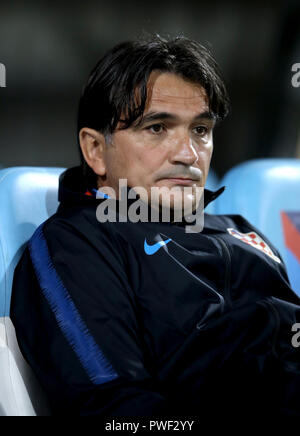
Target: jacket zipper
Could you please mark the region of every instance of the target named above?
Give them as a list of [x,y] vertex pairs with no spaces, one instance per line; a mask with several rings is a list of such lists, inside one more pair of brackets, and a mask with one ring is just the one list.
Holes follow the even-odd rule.
[[221,245],[225,260],[226,267],[225,274],[224,296],[225,301],[228,305],[231,309],[232,308],[232,304],[230,288],[231,272],[231,257],[229,249],[225,241],[221,238],[217,236],[213,237],[218,240]]

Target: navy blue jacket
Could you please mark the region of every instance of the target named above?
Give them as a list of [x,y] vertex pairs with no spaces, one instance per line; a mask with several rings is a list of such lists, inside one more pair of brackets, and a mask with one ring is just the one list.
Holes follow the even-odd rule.
[[[35,231],[16,269],[12,296],[11,313],[21,351],[33,369],[49,397],[54,414],[127,416],[188,415],[206,416],[217,412],[257,414],[261,412],[300,416],[300,367],[299,350],[291,345],[293,323],[300,322],[300,301],[290,286],[284,265],[275,247],[240,215],[223,216],[205,214],[204,230],[199,233],[186,233],[183,223],[165,223],[97,222],[96,210],[101,200],[85,195],[85,188],[79,168],[65,171],[60,180],[59,196],[60,204],[58,212]],[[206,205],[220,194],[222,189],[215,193],[205,190]]]

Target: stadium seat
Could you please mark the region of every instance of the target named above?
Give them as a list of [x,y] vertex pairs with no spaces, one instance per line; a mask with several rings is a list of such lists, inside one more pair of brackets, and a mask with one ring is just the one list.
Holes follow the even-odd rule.
[[9,317],[11,291],[14,269],[23,251],[25,244],[38,226],[56,211],[58,204],[57,196],[58,180],[63,168],[53,168],[17,167],[0,170],[0,202],[1,206],[0,219],[0,416],[24,416],[49,415],[50,413],[46,398],[33,373],[21,355],[16,340],[14,328]]
[[244,162],[233,168],[225,175],[220,184],[226,186],[226,190],[216,201],[216,214],[238,214],[242,215],[262,232],[264,233],[280,252],[286,264],[291,285],[295,292],[300,296],[300,159],[281,159],[261,159]]
[[[219,180],[215,172],[212,168],[210,168],[206,182],[205,187],[206,188],[213,191],[217,190],[221,185],[220,186]],[[209,204],[205,210],[205,212],[213,214],[214,212],[215,214],[215,202],[213,202]]]

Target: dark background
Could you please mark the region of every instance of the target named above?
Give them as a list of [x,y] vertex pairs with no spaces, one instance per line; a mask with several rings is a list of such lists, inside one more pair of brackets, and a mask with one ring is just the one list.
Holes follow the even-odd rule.
[[292,88],[292,64],[300,62],[300,0],[262,2],[208,1],[152,1],[145,3],[136,0],[131,2],[87,0],[83,2],[28,1],[0,2],[0,62],[5,64],[7,72],[7,88],[0,88],[0,163],[4,166],[28,165],[47,166],[73,166],[79,162],[76,133],[76,119],[77,105],[82,87],[91,69],[104,52],[118,42],[136,37],[143,31],[159,33],[164,36],[182,34],[210,46],[223,71],[231,99],[232,109],[230,117],[215,130],[215,150],[212,165],[219,176],[236,164],[245,160],[262,157],[300,157],[300,88]]

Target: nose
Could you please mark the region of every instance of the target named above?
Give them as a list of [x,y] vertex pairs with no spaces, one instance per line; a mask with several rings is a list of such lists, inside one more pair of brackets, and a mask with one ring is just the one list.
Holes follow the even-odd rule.
[[170,163],[174,164],[178,163],[186,165],[192,165],[197,161],[198,157],[197,153],[192,140],[188,133],[185,132],[180,135],[176,136],[175,144],[173,143],[171,148],[170,159]]

